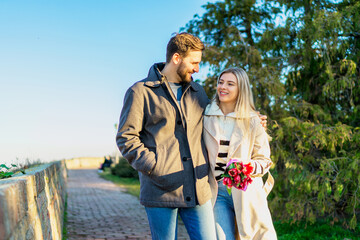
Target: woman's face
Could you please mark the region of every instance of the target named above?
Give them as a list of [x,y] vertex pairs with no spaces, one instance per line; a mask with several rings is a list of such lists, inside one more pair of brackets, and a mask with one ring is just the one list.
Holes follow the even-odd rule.
[[218,93],[220,103],[233,104],[235,105],[236,103],[239,92],[237,81],[237,79],[233,73],[223,73],[218,82],[217,89],[217,95]]

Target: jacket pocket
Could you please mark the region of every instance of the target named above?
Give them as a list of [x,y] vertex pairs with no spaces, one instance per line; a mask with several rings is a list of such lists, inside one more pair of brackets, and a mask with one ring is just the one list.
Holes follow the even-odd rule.
[[156,164],[154,168],[149,177],[157,187],[167,191],[173,191],[182,186],[183,184],[183,171],[181,168],[176,171],[171,171],[171,165],[175,164],[176,159],[169,158],[168,149],[164,146],[160,146],[156,148]]
[[165,150],[163,146],[160,146],[156,148],[149,148],[149,150],[154,152],[156,157],[156,163],[151,173],[150,172],[150,177],[153,179],[161,175],[162,173],[161,168],[162,170],[162,166],[163,159],[162,159],[165,154]]

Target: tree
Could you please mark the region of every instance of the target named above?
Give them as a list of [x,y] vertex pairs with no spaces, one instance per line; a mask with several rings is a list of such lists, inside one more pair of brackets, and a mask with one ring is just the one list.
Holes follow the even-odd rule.
[[360,2],[354,0],[338,1],[305,0],[260,1],[250,0],[226,0],[222,2],[210,3],[204,6],[206,12],[201,16],[196,15],[186,26],[186,30],[200,36],[207,45],[202,62],[210,67],[210,73],[203,83],[208,95],[212,96],[215,90],[217,76],[221,70],[231,66],[243,67],[247,71],[252,83],[257,108],[269,116],[270,125],[269,129],[273,138],[272,145],[272,158],[275,163],[273,171],[276,178],[276,185],[269,199],[270,205],[274,216],[279,219],[305,220],[312,222],[321,217],[331,217],[335,222],[339,219],[347,219],[344,223],[351,228],[355,228],[360,205],[360,172],[358,167],[360,163],[360,114],[359,109],[360,83]]
[[279,8],[274,7],[267,1],[261,6],[252,0],[239,1],[230,0],[223,2],[210,3],[204,6],[207,12],[201,17],[195,14],[195,19],[189,22],[186,28],[190,32],[203,37],[207,45],[207,49],[204,51],[203,62],[209,65],[213,74],[207,77],[203,85],[210,96],[214,94],[218,74],[227,67],[238,66],[243,68],[247,71],[254,88],[253,89],[254,95],[256,99],[258,109],[267,114],[270,114],[270,104],[278,101],[278,96],[284,94],[284,88],[280,81],[282,58],[264,55],[260,46],[259,47],[264,25],[271,28],[274,24],[273,15],[280,12]]

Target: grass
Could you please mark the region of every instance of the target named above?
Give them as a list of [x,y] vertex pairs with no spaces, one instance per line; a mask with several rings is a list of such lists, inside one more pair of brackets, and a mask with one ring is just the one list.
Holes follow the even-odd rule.
[[[276,221],[275,220],[274,225],[278,236],[278,240],[343,240],[360,240],[360,223],[355,230],[349,230],[342,227],[341,223],[336,223],[332,226],[329,221],[319,221],[311,225],[304,222],[301,222],[297,224],[291,224],[286,222]],[[120,187],[125,188],[127,192],[135,196],[139,197],[140,189],[139,181],[136,179],[124,178],[120,178],[111,174],[109,169],[106,169],[104,172],[100,173],[100,176],[105,179],[113,182]]]
[[66,194],[65,199],[64,212],[63,223],[62,238],[62,240],[66,240],[67,238],[67,221],[68,223],[67,214],[67,196]]
[[121,178],[117,176],[111,174],[110,170],[109,168],[105,168],[105,171],[99,174],[101,177],[114,183],[118,186],[126,189],[126,192],[130,194],[139,198],[140,192],[140,184],[138,179],[128,178]]
[[311,225],[301,222],[297,224],[283,223],[279,221],[275,221],[274,224],[276,231],[278,235],[278,240],[289,240],[287,239],[296,240],[314,240],[312,239],[321,240],[360,240],[360,227],[359,223],[354,231],[342,227],[341,223],[336,223],[332,226],[329,221],[320,220]]

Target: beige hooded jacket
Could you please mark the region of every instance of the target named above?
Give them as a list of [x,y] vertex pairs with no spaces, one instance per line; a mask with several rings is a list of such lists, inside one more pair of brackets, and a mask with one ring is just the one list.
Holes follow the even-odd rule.
[[[251,124],[248,138],[244,138],[241,129],[235,125],[230,141],[228,156],[228,161],[232,158],[236,158],[245,163],[252,161],[256,161],[261,168],[261,173],[253,176],[253,181],[248,187],[246,191],[244,191],[232,188],[232,194],[234,205],[238,232],[239,234],[238,238],[242,240],[276,240],[277,238],[266,198],[273,185],[274,181],[270,173],[268,179],[264,185],[262,178],[264,174],[268,173],[272,162],[270,158],[270,150],[268,136],[263,128],[257,115],[253,114],[251,117]],[[212,198],[214,204],[216,200],[218,186],[214,176],[216,158],[218,154],[221,128],[219,122],[224,115],[214,100],[206,109],[204,119],[204,139],[209,156],[210,168],[210,183],[213,197]],[[230,113],[225,117],[236,120],[236,113]]]

